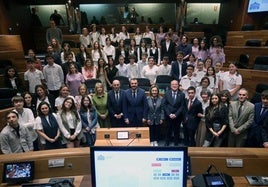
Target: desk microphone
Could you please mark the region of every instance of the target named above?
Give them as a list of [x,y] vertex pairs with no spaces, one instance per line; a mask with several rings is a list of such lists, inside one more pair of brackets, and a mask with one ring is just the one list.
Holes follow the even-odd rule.
[[128,146],[134,142],[137,138],[135,137],[125,146]]
[[213,165],[209,165],[208,169],[206,170],[206,174],[210,174],[210,170],[212,169]]
[[110,145],[110,146],[114,146],[113,145],[111,141],[110,136],[105,136],[106,141],[108,141]]

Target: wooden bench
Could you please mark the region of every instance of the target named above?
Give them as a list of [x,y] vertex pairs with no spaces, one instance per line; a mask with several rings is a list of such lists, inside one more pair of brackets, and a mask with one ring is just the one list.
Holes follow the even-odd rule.
[[[194,147],[190,147],[188,151],[191,161],[192,176],[193,175],[204,173],[210,164],[213,164],[221,170],[221,172],[226,173],[232,176],[259,175],[267,175],[268,171],[268,153],[266,149],[252,148],[212,148]],[[51,150],[34,152],[22,153],[5,155],[1,155],[0,160],[0,170],[2,174],[3,163],[7,162],[22,161],[35,161],[35,179],[81,175],[91,175],[90,162],[90,152],[89,148],[71,148],[69,149]],[[243,163],[243,168],[228,168],[226,165],[226,159],[234,159],[232,158],[242,159]],[[53,159],[59,159],[64,158],[64,166],[56,168],[48,168],[48,160]],[[0,179],[2,182],[2,176],[1,174]]]
[[224,52],[226,56],[226,62],[231,62],[235,61],[237,62],[239,61],[239,57],[241,54],[245,54],[249,55],[249,67],[252,68],[253,68],[254,64],[254,62],[257,56],[267,56],[268,54],[268,47],[257,47],[239,46],[225,46],[224,48]]
[[256,39],[261,40],[262,45],[263,47],[265,43],[268,39],[268,30],[257,30],[253,31],[229,31],[227,34],[227,38],[226,45],[229,46],[245,46],[247,40],[252,39]]

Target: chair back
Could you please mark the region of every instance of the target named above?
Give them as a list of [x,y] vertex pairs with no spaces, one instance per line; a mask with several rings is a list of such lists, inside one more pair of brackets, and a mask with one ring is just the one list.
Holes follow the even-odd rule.
[[247,40],[245,45],[248,46],[256,47],[260,47],[261,45],[261,40],[255,39],[249,39],[251,40]]
[[238,68],[247,69],[248,69],[249,61],[249,55],[247,54],[241,54],[239,57],[239,59]]
[[117,76],[112,79],[114,80],[119,80],[120,81],[121,89],[125,90],[129,88],[129,79],[127,77],[123,76]]
[[149,79],[145,78],[137,78],[138,84],[138,86],[146,91],[149,91],[151,86],[150,81]]
[[16,95],[15,91],[13,89],[4,87],[2,88],[0,88],[0,109],[4,109],[7,108],[12,107],[12,103],[11,101],[12,97]]
[[170,89],[170,84],[173,79],[172,78],[170,75],[158,75],[156,78],[156,84],[161,92],[162,92],[163,89],[163,93],[164,92],[169,89]]
[[268,71],[268,56],[257,56],[255,60],[253,69],[258,70],[263,70]]
[[254,95],[253,96],[251,100],[250,101],[255,104],[256,103],[261,102],[261,94],[264,90],[268,90],[268,84],[264,84],[260,83],[261,84],[257,84]]
[[94,91],[96,83],[100,83],[102,82],[98,79],[88,79],[90,80],[86,80],[85,83],[86,87],[87,85],[88,93],[93,94],[91,93],[95,93],[95,89]]

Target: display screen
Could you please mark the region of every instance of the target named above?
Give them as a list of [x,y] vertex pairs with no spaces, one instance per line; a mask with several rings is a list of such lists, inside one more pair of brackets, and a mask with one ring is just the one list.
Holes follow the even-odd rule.
[[224,183],[219,175],[209,175],[205,177],[207,185],[210,187],[219,187],[224,186]]
[[127,186],[130,187],[164,187],[162,186],[171,187],[186,187],[187,173],[186,175],[187,165],[187,148],[173,147],[91,147],[91,160],[92,182],[92,187],[108,187],[112,186],[123,187]]
[[34,179],[34,162],[30,162],[22,162],[6,163],[4,164],[3,177],[3,182],[10,183],[19,183],[28,182]]
[[268,0],[249,0],[248,9],[248,13],[263,12],[264,12],[268,11]]

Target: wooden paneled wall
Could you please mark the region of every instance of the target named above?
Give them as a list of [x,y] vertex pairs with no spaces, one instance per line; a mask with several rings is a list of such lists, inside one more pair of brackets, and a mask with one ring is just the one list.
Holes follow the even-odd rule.
[[[18,72],[24,72],[26,71],[26,67],[24,57],[24,52],[22,44],[21,37],[18,35],[0,35],[0,60],[9,60],[11,61],[13,66],[15,67]],[[3,87],[3,75],[0,75],[0,87]]]
[[268,30],[255,30],[253,31],[229,31],[227,34],[227,40],[226,45],[229,46],[245,46],[246,41],[250,39],[257,39],[261,41],[262,42],[262,46],[264,46],[265,43],[268,39]]

